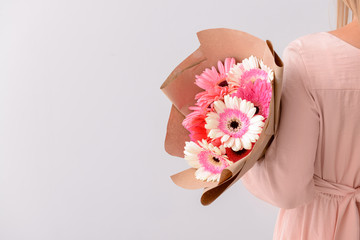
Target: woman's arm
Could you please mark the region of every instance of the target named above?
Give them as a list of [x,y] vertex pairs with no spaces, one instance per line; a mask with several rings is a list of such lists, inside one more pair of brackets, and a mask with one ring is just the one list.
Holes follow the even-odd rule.
[[255,196],[271,204],[281,208],[294,208],[312,200],[315,192],[313,179],[314,169],[314,164],[318,141],[319,131],[319,114],[316,108],[311,89],[309,76],[301,54],[301,44],[299,40],[295,40],[286,47],[283,53],[284,70],[282,96],[281,95],[279,127],[272,142],[265,154],[241,179],[245,187]]

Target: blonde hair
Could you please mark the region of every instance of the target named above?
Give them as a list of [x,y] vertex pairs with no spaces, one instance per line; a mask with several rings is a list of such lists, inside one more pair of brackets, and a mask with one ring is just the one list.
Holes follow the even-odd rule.
[[349,23],[348,22],[350,11],[351,9],[352,19],[357,16],[357,19],[359,22],[360,23],[359,15],[360,11],[360,0],[337,0],[337,28],[339,28],[344,26]]

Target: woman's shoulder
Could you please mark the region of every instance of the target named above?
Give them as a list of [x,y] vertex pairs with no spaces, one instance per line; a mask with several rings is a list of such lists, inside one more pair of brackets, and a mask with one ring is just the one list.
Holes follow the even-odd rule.
[[[330,33],[326,32],[316,32],[312,33],[298,37],[290,42],[288,44],[283,51],[282,56],[284,60],[291,58],[295,59],[295,57],[299,61],[305,62],[309,67],[318,65],[327,61],[331,61],[342,54],[343,54],[344,49],[341,45]],[[324,62],[324,58],[329,59]]]
[[[352,62],[357,61],[360,57],[360,49],[352,45],[329,32],[321,31],[323,32],[316,32],[301,36],[291,41],[285,48],[283,52],[283,56],[289,53],[295,53],[300,56],[307,61],[316,64],[320,58],[324,63],[325,59],[330,64],[335,64],[338,59],[341,59],[342,62],[347,61]],[[345,60],[343,56],[346,54],[347,58]]]
[[297,51],[301,54],[313,53],[321,51],[329,50],[329,37],[330,33],[326,32],[314,32],[316,33],[312,33],[301,36],[295,39],[288,43],[284,50],[284,53],[289,50],[293,50]]

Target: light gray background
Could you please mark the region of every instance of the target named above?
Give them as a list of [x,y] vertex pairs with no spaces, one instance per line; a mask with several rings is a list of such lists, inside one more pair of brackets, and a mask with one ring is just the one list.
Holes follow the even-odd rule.
[[171,104],[159,88],[172,69],[199,46],[195,33],[202,29],[220,27],[235,28],[272,41],[279,56],[287,44],[296,38],[314,32],[331,30],[335,28],[335,0],[315,1],[311,0],[201,1],[159,1],[99,1],[92,0],[50,1],[46,0],[32,1],[2,0],[0,4],[0,240],[30,239],[43,240],[74,239],[165,239],[271,239],[278,209],[273,206],[254,197],[238,182],[210,206],[205,207],[200,204],[201,191],[183,190],[171,182],[169,176],[188,167],[184,159],[172,157],[166,153],[163,147],[168,116]]

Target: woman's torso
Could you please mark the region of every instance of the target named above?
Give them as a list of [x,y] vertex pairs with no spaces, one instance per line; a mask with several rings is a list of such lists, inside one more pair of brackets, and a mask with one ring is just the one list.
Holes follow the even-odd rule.
[[302,43],[303,57],[307,70],[312,93],[319,112],[320,122],[320,133],[318,141],[318,145],[317,154],[315,162],[315,174],[324,179],[354,187],[360,186],[360,49],[327,32],[321,32],[302,37]]
[[301,46],[301,53],[303,58],[310,84],[310,91],[317,108],[320,127],[314,170],[314,181],[317,191],[315,199],[308,204],[292,209],[280,209],[274,232],[273,239],[312,240],[326,240],[330,239],[341,240],[360,240],[360,124],[360,49],[327,32],[321,32],[304,36],[297,39]]

